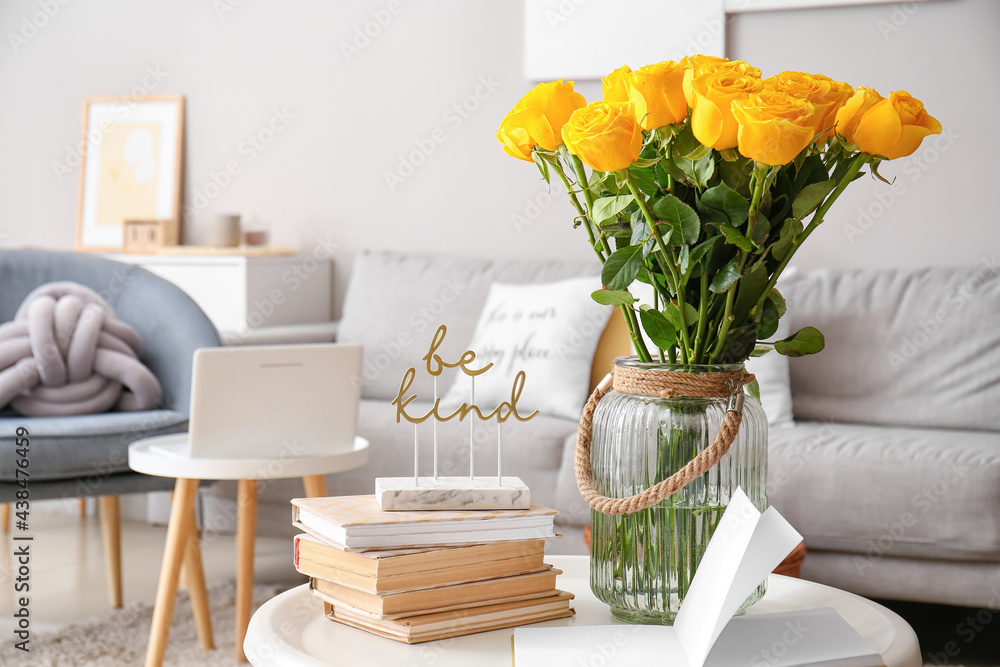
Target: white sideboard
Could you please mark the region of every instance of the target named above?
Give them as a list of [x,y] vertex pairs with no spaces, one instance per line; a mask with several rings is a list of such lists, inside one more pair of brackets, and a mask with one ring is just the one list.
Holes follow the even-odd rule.
[[106,255],[114,260],[138,265],[172,282],[189,294],[205,312],[222,334],[229,339],[245,337],[260,329],[331,321],[331,265],[329,259],[318,259],[310,255],[257,257],[228,255],[210,256],[202,255],[190,256],[128,254]]

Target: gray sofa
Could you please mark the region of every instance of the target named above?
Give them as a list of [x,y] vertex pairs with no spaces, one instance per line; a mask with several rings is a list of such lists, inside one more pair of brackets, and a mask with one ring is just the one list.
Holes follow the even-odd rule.
[[809,550],[802,576],[871,597],[995,608],[1000,600],[1000,267],[994,259],[970,269],[816,271],[801,275],[785,287],[791,330],[811,324],[825,333],[827,344],[822,354],[790,360],[790,384],[794,422],[769,428],[769,500],[804,536]]

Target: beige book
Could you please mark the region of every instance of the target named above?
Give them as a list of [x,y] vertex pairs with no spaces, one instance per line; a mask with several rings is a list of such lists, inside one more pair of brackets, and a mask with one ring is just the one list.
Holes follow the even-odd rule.
[[574,596],[570,593],[556,590],[550,596],[514,601],[503,601],[493,604],[446,612],[416,615],[397,619],[377,618],[336,604],[324,603],[326,618],[400,642],[415,643],[436,640],[545,621],[570,616],[576,612],[568,605]]
[[322,579],[312,578],[310,588],[326,601],[336,604],[341,603],[365,612],[380,616],[395,616],[452,610],[470,606],[490,604],[499,600],[548,594],[555,590],[555,580],[560,571],[546,565],[544,570],[536,572],[417,590],[376,594]]
[[534,540],[493,543],[463,547],[386,551],[353,552],[324,542],[306,533],[294,538],[294,566],[299,572],[308,576],[336,582],[373,593],[380,593],[433,587],[499,577],[539,570],[544,566],[544,540]]
[[293,523],[302,530],[327,541],[342,545],[347,549],[393,549],[483,543],[497,541],[540,539],[555,537],[553,520],[557,511],[537,504],[526,510],[426,511],[381,511],[373,495],[293,499]]

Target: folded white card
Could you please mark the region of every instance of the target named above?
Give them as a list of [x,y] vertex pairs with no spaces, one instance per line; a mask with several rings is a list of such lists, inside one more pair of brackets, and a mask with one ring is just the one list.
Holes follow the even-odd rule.
[[[829,607],[788,613],[750,615],[734,618],[726,627],[704,662],[705,667],[882,667],[883,660],[836,611]],[[632,667],[645,664],[675,667],[696,667],[687,659],[675,628],[667,626],[607,625],[603,626],[576,626],[557,628],[516,628],[515,633],[515,667],[587,666],[592,665]]]
[[[674,667],[719,667],[738,664],[755,666],[749,661],[758,656],[762,666],[836,665],[846,667],[877,667],[883,664],[877,653],[832,609],[812,610],[789,614],[762,614],[733,619],[734,613],[768,575],[803,539],[773,507],[761,514],[739,487],[734,493],[714,533],[672,627],[615,625],[548,628],[519,628],[514,631],[516,667],[550,667],[554,664],[587,665],[597,655],[604,666],[631,665],[641,658],[662,664],[666,657]],[[797,638],[795,628],[806,628]]]

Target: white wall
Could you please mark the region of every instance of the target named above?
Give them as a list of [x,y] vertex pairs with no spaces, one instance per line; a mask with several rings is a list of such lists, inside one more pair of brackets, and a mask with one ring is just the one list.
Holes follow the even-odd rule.
[[993,204],[1000,142],[1000,132],[995,130],[1000,102],[1000,4],[994,0],[950,0],[922,3],[913,2],[845,8],[741,14],[730,23],[729,56],[747,59],[768,74],[784,69],[819,72],[854,85],[872,87],[887,95],[892,90],[906,90],[921,100],[944,127],[943,138],[930,138],[914,156],[882,164],[880,174],[895,181],[893,187],[867,177],[854,183],[828,215],[827,220],[796,255],[799,265],[842,267],[905,267],[940,265],[974,265],[1000,251],[1000,222]]
[[[522,3],[513,1],[399,0],[399,11],[367,46],[347,58],[342,50],[377,12],[387,16],[390,1],[244,0],[221,16],[219,9],[239,0],[155,2],[71,0],[15,51],[10,41],[51,0],[4,0],[0,10],[0,188],[0,242],[5,246],[73,247],[79,170],[59,179],[52,168],[79,144],[82,99],[89,95],[127,95],[151,69],[164,73],[152,93],[187,95],[186,202],[191,205],[228,161],[238,161],[241,172],[189,222],[188,239],[198,241],[203,214],[234,211],[268,220],[275,243],[308,246],[327,238],[337,244],[337,295],[344,290],[352,254],[367,247],[505,257],[589,257],[582,236],[571,229],[571,210],[561,194],[531,224],[518,230],[511,216],[533,216],[532,199],[549,200],[533,166],[505,156],[493,135],[504,114],[532,84],[522,77]],[[858,224],[858,211],[888,198],[888,186],[867,181],[855,186],[802,254],[800,263],[813,266],[862,266],[977,263],[986,249],[1000,247],[1000,231],[991,204],[994,157],[1000,153],[994,118],[1000,105],[1000,4],[989,0],[955,0],[910,6],[898,30],[883,35],[878,21],[893,22],[893,5],[739,15],[730,23],[730,56],[748,58],[768,74],[785,69],[810,70],[883,90],[905,88],[925,101],[955,139],[923,171],[912,161],[886,165],[884,173],[898,177],[894,203],[851,243],[845,225]],[[405,182],[390,190],[383,176],[436,131],[443,140]],[[287,126],[251,161],[243,142],[266,127],[277,108],[293,116]],[[590,100],[600,94],[598,84],[578,85]],[[453,110],[467,100],[469,112]]]

